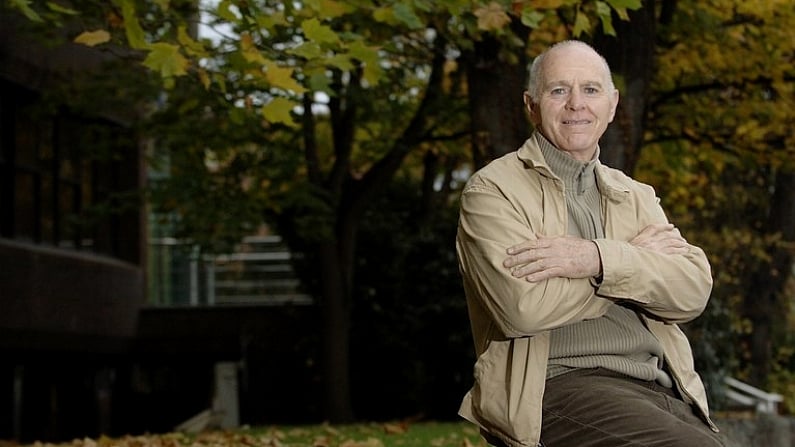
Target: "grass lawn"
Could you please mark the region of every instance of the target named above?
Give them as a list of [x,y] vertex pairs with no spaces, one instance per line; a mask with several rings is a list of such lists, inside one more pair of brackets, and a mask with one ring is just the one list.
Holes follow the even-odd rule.
[[228,431],[210,431],[192,435],[177,433],[154,435],[125,436],[116,438],[102,437],[98,439],[85,438],[59,444],[41,443],[30,444],[31,447],[228,447],[236,446],[249,447],[486,447],[487,445],[479,436],[477,430],[473,425],[463,422],[429,422],[407,423],[397,422],[393,423],[375,423],[344,425],[281,426],[261,427]]

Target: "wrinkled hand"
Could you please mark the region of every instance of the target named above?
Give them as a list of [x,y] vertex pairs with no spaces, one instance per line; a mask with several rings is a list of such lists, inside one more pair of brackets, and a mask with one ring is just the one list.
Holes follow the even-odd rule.
[[646,227],[636,236],[629,242],[633,245],[645,248],[665,254],[685,254],[690,250],[687,242],[681,235],[679,231],[673,224],[668,223],[666,224],[653,224]]
[[574,237],[551,237],[539,236],[538,239],[523,242],[507,249],[508,257],[503,261],[503,266],[510,269],[512,276],[519,278],[523,277],[530,282],[537,282],[556,277],[573,278],[585,278],[597,276],[601,271],[601,262],[596,244],[592,241]]

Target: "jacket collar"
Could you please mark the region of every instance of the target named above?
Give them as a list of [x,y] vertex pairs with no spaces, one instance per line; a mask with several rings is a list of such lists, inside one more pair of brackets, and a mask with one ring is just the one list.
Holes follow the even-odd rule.
[[[562,184],[562,180],[553,173],[549,165],[545,159],[538,143],[537,138],[544,138],[539,134],[536,132],[517,150],[517,157],[527,165],[527,167],[537,171],[542,175],[554,179]],[[597,160],[595,167],[595,172],[598,186],[601,194],[610,200],[616,202],[624,201],[629,195],[630,191],[628,187],[617,180],[614,174],[611,174],[611,168],[607,167]]]

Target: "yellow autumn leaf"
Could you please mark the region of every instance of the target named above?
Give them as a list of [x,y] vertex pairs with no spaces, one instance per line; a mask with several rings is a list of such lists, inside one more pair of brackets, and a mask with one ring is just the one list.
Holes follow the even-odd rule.
[[105,30],[98,30],[94,31],[86,31],[75,37],[74,42],[80,44],[85,45],[91,47],[104,43],[108,42],[110,39],[110,33]]
[[143,49],[148,47],[145,37],[145,34],[137,17],[134,1],[132,0],[122,0],[122,14],[124,21],[124,27],[128,42],[131,48],[136,49]]
[[187,74],[189,62],[179,51],[179,46],[162,42],[151,44],[150,51],[144,61],[143,64],[154,71],[160,73],[163,78],[170,78]]
[[393,8],[386,6],[381,6],[374,9],[372,15],[374,20],[377,22],[393,25],[397,23]]
[[303,94],[307,89],[292,77],[294,70],[293,68],[278,66],[274,61],[266,61],[264,65],[266,69],[265,76],[268,82],[274,87],[297,94]]
[[566,3],[566,0],[535,0],[531,3],[534,9],[558,9]]
[[376,438],[371,437],[365,441],[347,440],[341,443],[339,447],[383,447],[383,442]]
[[317,18],[310,18],[312,19],[304,20],[301,24],[301,28],[306,38],[313,41],[320,43],[336,44],[339,43],[339,37],[331,27],[321,24]]
[[240,37],[240,48],[242,56],[249,62],[264,65],[268,62],[258,49],[252,37],[249,33],[242,33]]
[[163,11],[168,11],[170,6],[169,1],[170,0],[154,0],[154,3]]
[[385,423],[383,426],[385,433],[390,434],[402,434],[408,432],[408,424],[402,423]]
[[342,2],[334,0],[320,0],[320,5],[319,10],[323,12],[325,17],[331,18],[335,18],[344,15],[352,10],[354,8]]
[[207,53],[201,43],[193,39],[190,35],[185,25],[178,26],[177,39],[184,49],[188,55],[191,55],[201,57],[206,57]]
[[493,1],[486,6],[476,9],[474,13],[478,20],[478,28],[485,31],[498,30],[503,28],[510,22],[510,18],[502,6],[497,1]]
[[205,69],[201,68],[198,71],[199,80],[205,89],[206,90],[208,90],[211,84],[211,80],[210,77]]
[[272,123],[281,123],[293,127],[298,126],[291,114],[292,110],[300,104],[287,98],[277,97],[272,100],[263,106],[261,109],[262,114],[266,121]]

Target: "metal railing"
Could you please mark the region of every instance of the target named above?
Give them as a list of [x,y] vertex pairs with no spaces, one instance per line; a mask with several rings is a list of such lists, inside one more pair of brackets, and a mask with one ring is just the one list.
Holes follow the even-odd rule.
[[761,390],[734,378],[727,376],[724,380],[727,387],[725,392],[728,399],[740,405],[752,408],[761,413],[778,414],[778,404],[783,401],[783,396],[775,393],[771,393]]
[[149,296],[151,304],[159,306],[269,305],[312,304],[312,296],[303,292],[301,283],[293,269],[292,263],[296,255],[289,251],[279,236],[253,236],[244,238],[233,253],[214,255],[200,254],[199,247],[171,238],[157,238],[150,240],[149,271]]

